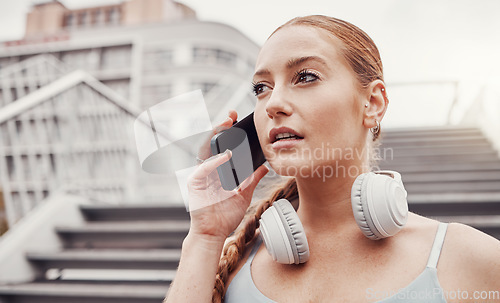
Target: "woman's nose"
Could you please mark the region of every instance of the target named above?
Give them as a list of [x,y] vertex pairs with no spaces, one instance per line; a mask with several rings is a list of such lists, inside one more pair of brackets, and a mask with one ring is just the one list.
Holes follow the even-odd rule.
[[275,87],[272,92],[271,96],[269,98],[266,103],[266,111],[270,120],[280,116],[289,116],[292,112],[292,108],[287,95],[283,90]]

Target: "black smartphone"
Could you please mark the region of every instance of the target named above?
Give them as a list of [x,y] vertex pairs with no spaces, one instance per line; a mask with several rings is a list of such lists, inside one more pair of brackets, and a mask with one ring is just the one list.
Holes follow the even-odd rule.
[[254,122],[254,118],[253,112],[240,121],[236,123],[230,128],[219,133],[212,137],[211,142],[211,149],[212,155],[221,153],[228,149],[232,151],[232,156],[228,161],[217,167],[218,174],[223,188],[229,191],[235,189],[259,167],[266,161],[256,131]]

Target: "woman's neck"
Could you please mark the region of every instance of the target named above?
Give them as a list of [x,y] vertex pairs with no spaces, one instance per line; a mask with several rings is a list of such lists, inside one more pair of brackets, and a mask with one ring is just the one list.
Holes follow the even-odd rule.
[[357,175],[353,176],[347,174],[328,178],[296,178],[299,197],[299,208],[297,212],[304,227],[311,232],[316,233],[330,233],[338,231],[358,229],[357,225],[354,219],[351,203],[351,189]]

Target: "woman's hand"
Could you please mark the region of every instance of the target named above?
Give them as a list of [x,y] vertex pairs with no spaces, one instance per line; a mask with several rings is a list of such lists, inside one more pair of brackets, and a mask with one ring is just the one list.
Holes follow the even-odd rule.
[[[261,165],[256,171],[240,184],[238,188],[231,191],[226,191],[222,187],[216,168],[229,160],[232,154],[228,149],[226,152],[214,156],[201,163],[189,177],[187,182],[188,192],[188,200],[191,218],[191,225],[190,232],[191,236],[200,237],[223,242],[226,238],[240,223],[251,201],[256,185],[269,170],[265,165]],[[213,135],[231,127],[237,116],[236,111],[230,111],[229,116],[226,120],[215,128]],[[210,154],[210,137],[199,150],[198,157],[205,160]]]

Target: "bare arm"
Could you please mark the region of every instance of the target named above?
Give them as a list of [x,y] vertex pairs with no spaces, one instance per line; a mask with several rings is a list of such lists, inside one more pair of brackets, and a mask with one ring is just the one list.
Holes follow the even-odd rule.
[[[224,243],[229,234],[240,224],[252,199],[253,193],[258,183],[269,170],[266,166],[262,165],[236,189],[231,191],[225,191],[221,185],[216,168],[230,159],[232,153],[228,152],[212,157],[199,165],[188,179],[187,184],[191,222],[189,232],[182,245],[182,251],[179,266],[174,280],[164,301],[169,303],[178,302],[184,302],[207,303],[212,302],[212,294],[215,283],[217,269]],[[230,118],[221,124],[218,129],[230,128],[236,117],[236,112],[230,112]],[[200,150],[199,155],[210,155],[209,139],[204,147],[208,150]]]
[[172,284],[167,297],[164,302],[211,302],[212,298],[212,292],[215,282],[217,267],[224,243],[224,241],[217,238],[201,237],[196,235],[188,234],[183,243],[182,248],[182,252],[178,270],[174,283]]
[[[455,285],[448,285],[449,291],[458,294],[458,290],[464,291],[459,301],[462,302],[500,302],[500,241],[478,230],[466,225],[457,223],[452,223],[449,227],[449,234],[446,240],[449,245],[447,249],[449,252],[450,260],[443,259],[443,261],[451,264],[448,266],[459,274],[454,275],[454,280]],[[452,298],[450,302],[456,302]]]

